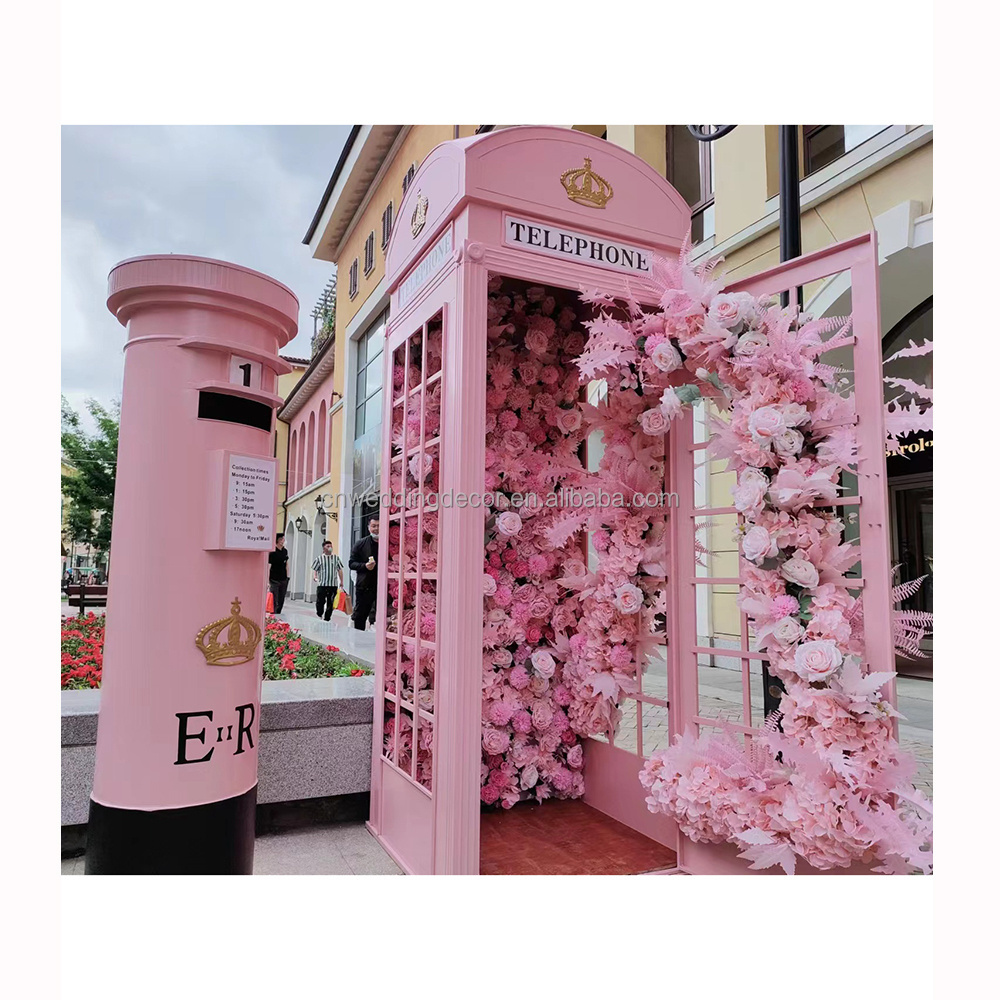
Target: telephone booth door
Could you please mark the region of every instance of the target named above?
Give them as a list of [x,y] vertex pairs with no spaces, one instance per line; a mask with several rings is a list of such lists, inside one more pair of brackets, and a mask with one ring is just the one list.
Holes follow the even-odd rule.
[[[749,738],[763,721],[764,654],[753,651],[747,616],[736,607],[742,563],[732,538],[739,516],[731,501],[732,474],[724,471],[725,462],[710,459],[710,419],[726,416],[705,399],[671,424],[668,486],[679,498],[671,522],[672,620],[669,661],[671,680],[670,737],[692,728],[695,733],[718,730],[724,720]],[[862,598],[865,621],[887,623],[891,613],[888,517],[876,236],[867,234],[785,263],[725,289],[772,297],[776,305],[780,294],[802,288],[806,314],[811,296],[832,280],[849,290],[854,334],[849,344],[820,356],[818,360],[841,368],[840,391],[853,397],[858,452],[854,472],[844,474],[838,501],[845,527],[845,540],[858,545],[860,562],[847,573],[849,592]],[[733,846],[698,843],[679,837],[679,865],[688,872],[746,874],[750,871]],[[890,629],[880,626],[866,631],[863,670],[893,670],[894,657]],[[723,628],[709,624],[713,613],[733,623]],[[886,697],[895,704],[895,685],[890,683]]]
[[[487,368],[490,276],[577,292],[584,288],[655,304],[650,262],[654,254],[676,254],[690,221],[689,208],[677,192],[639,157],[583,133],[551,127],[521,127],[443,143],[431,151],[408,186],[387,251],[386,271],[391,313],[384,352],[383,493],[380,504],[379,582],[370,829],[403,870],[415,874],[478,874],[483,747],[483,634]],[[621,805],[615,784],[622,773],[634,787],[623,822],[630,822],[643,804],[634,753],[598,768],[594,807],[610,812]],[[576,174],[599,181],[607,190],[573,186]]]

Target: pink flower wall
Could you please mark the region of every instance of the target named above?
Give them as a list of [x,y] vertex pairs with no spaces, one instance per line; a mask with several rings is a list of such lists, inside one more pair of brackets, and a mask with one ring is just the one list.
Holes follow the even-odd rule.
[[510,807],[520,800],[580,796],[583,791],[583,749],[568,710],[575,698],[565,673],[579,613],[579,598],[564,585],[566,573],[583,573],[585,556],[580,537],[570,537],[557,549],[546,536],[558,508],[547,503],[579,465],[584,431],[579,399],[581,383],[574,363],[586,340],[567,294],[493,278],[489,285],[485,488],[494,502],[487,515],[484,573],[483,725],[482,802]]

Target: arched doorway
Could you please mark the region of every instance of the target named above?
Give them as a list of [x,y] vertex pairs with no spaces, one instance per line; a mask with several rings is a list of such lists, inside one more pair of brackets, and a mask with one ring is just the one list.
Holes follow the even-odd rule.
[[312,528],[312,545],[311,552],[306,569],[307,591],[307,600],[315,601],[317,590],[317,583],[313,580],[312,567],[313,563],[322,553],[322,547],[326,537],[326,514],[317,511]]
[[295,549],[293,557],[294,571],[294,599],[301,600],[306,598],[307,565],[309,561],[308,532],[297,527],[295,534]]
[[285,547],[289,554],[289,560],[287,569],[289,579],[288,590],[286,598],[295,599],[295,587],[294,583],[297,564],[296,553],[296,544],[297,532],[293,521],[289,520],[285,528]]

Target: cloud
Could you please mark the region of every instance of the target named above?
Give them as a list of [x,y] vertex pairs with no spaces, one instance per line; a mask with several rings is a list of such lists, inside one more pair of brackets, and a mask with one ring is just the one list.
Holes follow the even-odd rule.
[[284,350],[307,357],[312,330],[311,311],[331,272],[329,263],[313,260],[301,239],[318,204],[349,130],[347,126],[66,126],[62,134],[62,390],[77,407],[90,395],[105,404],[121,395],[124,331],[105,306],[108,271],[121,259],[149,253],[186,253],[228,260],[266,273],[289,286],[300,300],[300,334]]

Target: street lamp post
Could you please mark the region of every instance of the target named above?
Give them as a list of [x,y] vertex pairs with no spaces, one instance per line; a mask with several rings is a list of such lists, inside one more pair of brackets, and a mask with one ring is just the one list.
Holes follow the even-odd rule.
[[[779,130],[779,252],[782,263],[801,255],[801,216],[798,147],[798,125],[780,125]],[[780,679],[773,677],[762,661],[762,673],[764,708],[765,716],[777,711],[784,688]],[[689,132],[699,141],[712,142],[732,132],[737,125],[688,125]],[[782,308],[789,304],[788,292],[782,292],[780,301]],[[798,286],[796,293],[798,307],[802,307],[802,289]]]

